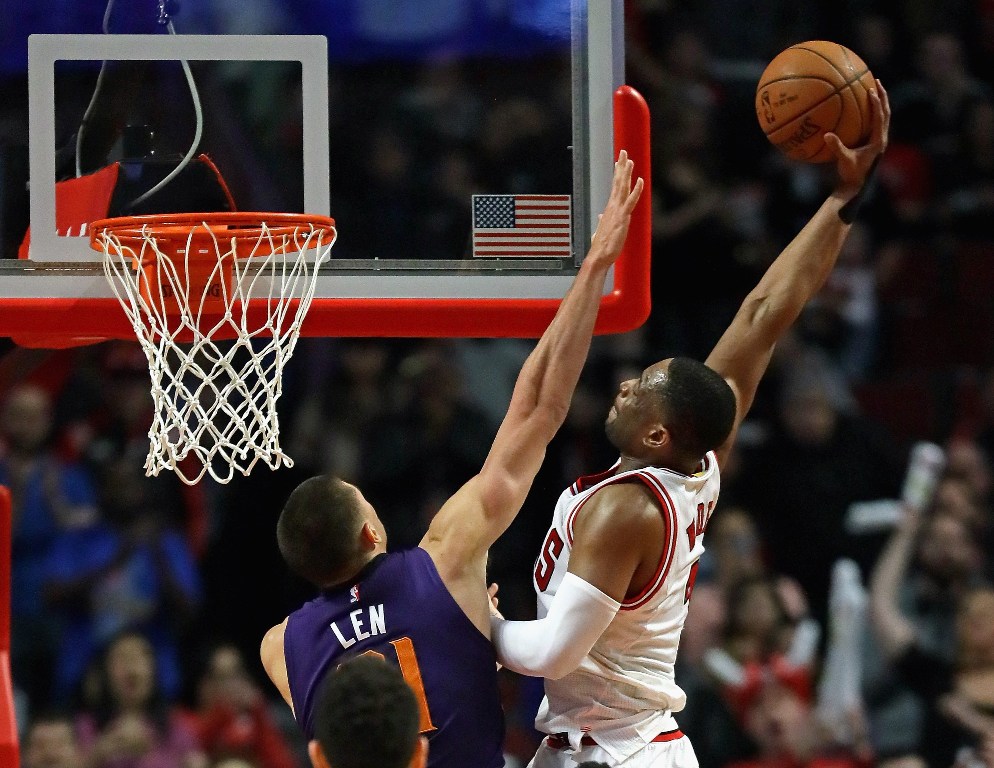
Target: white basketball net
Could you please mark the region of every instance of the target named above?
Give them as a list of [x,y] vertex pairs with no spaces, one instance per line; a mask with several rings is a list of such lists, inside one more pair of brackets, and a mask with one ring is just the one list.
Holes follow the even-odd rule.
[[[140,249],[124,243],[113,233],[105,230],[99,238],[103,246],[105,274],[131,323],[149,363],[154,410],[145,469],[149,477],[170,468],[187,484],[196,484],[207,474],[220,483],[230,482],[236,470],[246,476],[260,459],[272,469],[294,464],[281,449],[276,404],[282,392],[281,372],[294,350],[302,323],[314,296],[318,267],[328,259],[337,233],[306,226],[295,227],[292,234],[276,234],[263,223],[250,257],[238,257],[235,243],[237,232],[213,231],[206,223],[193,226],[184,251],[177,257],[159,250],[155,232],[142,228]],[[193,230],[203,227],[211,234],[217,256],[215,271],[202,290],[191,286],[188,269]],[[206,315],[201,308],[212,283],[221,288],[224,316]],[[154,256],[158,280],[153,282],[135,265]],[[232,284],[220,279],[225,261],[232,265]]]

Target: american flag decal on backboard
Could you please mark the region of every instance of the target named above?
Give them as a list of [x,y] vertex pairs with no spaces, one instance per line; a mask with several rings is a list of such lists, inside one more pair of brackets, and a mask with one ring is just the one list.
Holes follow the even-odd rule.
[[532,257],[567,258],[571,256],[571,199],[569,195],[473,195],[473,257],[508,258]]

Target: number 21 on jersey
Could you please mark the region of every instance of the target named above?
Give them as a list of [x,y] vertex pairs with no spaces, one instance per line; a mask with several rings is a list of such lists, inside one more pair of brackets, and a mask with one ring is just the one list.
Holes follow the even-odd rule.
[[[419,733],[425,733],[437,729],[432,722],[420,669],[412,641],[409,637],[402,637],[398,639],[389,641],[395,652],[400,670],[407,684],[413,691],[418,702],[420,720]],[[361,656],[372,656],[385,661],[385,655],[374,650],[367,650]]]

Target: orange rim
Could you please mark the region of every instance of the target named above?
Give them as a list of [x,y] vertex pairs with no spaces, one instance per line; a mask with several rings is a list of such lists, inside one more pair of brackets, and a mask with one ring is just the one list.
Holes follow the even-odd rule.
[[244,241],[246,250],[252,250],[265,227],[273,237],[291,236],[302,228],[313,229],[322,235],[332,236],[336,233],[334,220],[330,217],[306,214],[267,212],[213,212],[209,213],[179,213],[116,217],[93,221],[90,225],[90,245],[95,250],[103,252],[102,235],[112,235],[123,244],[131,246],[142,242],[148,234],[154,236],[157,244],[165,250],[183,246],[188,242],[198,246],[211,242],[219,235],[233,235]]

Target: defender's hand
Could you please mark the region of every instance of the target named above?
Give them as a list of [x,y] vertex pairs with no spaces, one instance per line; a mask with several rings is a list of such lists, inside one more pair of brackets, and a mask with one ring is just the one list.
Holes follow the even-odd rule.
[[611,193],[603,213],[599,215],[598,227],[594,234],[588,258],[605,262],[609,265],[614,263],[620,254],[627,236],[631,215],[640,197],[644,184],[643,178],[638,178],[633,188],[631,181],[634,162],[629,159],[626,150],[621,150],[615,166]]

